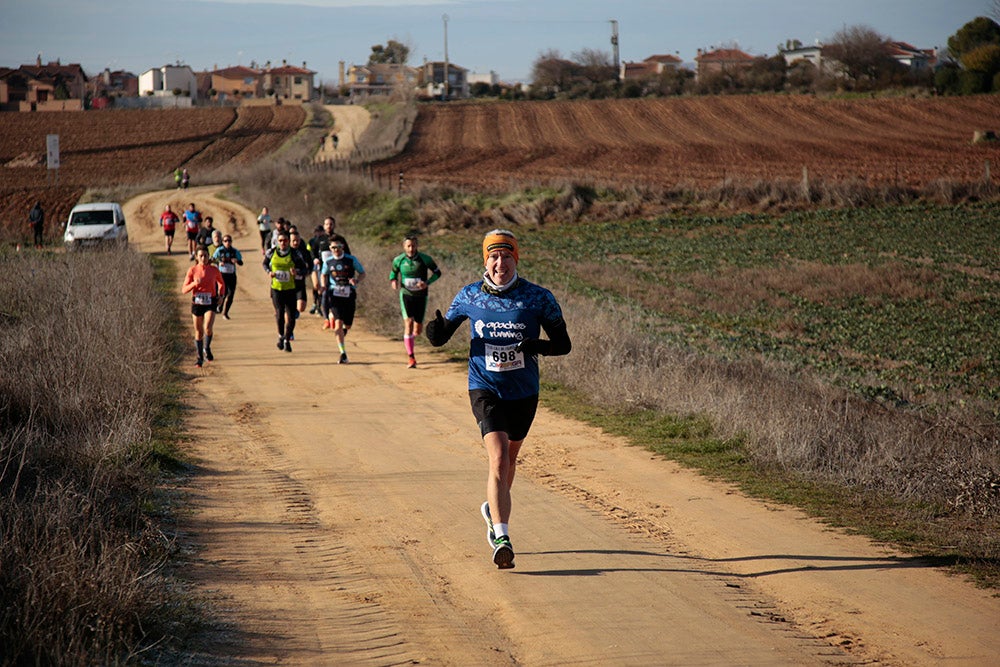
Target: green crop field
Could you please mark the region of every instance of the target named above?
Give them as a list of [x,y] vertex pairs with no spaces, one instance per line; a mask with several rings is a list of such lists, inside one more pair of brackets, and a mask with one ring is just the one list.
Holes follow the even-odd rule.
[[798,368],[809,368],[870,398],[889,401],[898,406],[974,402],[996,418],[1000,393],[1000,211],[994,205],[974,205],[955,207],[914,207],[788,213],[780,216],[748,214],[725,217],[668,216],[649,220],[552,226],[526,232],[523,273],[546,283],[635,306],[645,313],[649,333],[671,343],[727,357],[765,356]]

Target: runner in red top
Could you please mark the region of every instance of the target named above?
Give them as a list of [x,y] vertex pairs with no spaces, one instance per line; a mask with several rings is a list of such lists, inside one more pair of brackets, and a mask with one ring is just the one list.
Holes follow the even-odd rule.
[[181,293],[192,293],[192,314],[197,354],[196,367],[202,367],[204,358],[212,362],[214,358],[211,349],[214,319],[217,307],[225,293],[225,284],[219,269],[210,263],[207,248],[199,247],[195,252],[196,264],[188,269],[181,291]]
[[171,209],[169,203],[161,214],[159,222],[163,230],[165,237],[165,242],[166,254],[172,254],[172,245],[176,226],[179,221],[178,217]]

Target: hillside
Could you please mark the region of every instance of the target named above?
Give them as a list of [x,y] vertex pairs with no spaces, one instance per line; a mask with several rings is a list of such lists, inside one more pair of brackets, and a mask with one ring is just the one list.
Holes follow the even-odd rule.
[[1000,99],[993,96],[929,99],[825,100],[807,96],[723,96],[693,98],[423,105],[404,154],[379,166],[386,173],[404,172],[408,183],[433,182],[453,185],[502,187],[514,182],[549,181],[569,178],[609,184],[643,183],[664,186],[689,185],[702,188],[728,178],[745,181],[801,178],[806,167],[810,178],[925,187],[939,179],[966,182],[982,180],[986,160],[996,163],[1000,150],[996,143],[972,145],[973,132],[997,127]]
[[[196,184],[199,171],[233,162],[248,163],[274,151],[302,126],[306,114],[300,105],[274,106],[84,112],[6,113],[0,128],[0,222],[5,227],[22,222],[34,200],[41,199],[47,214],[47,236],[58,235],[55,223],[63,219],[87,187],[141,182],[148,179],[167,176],[178,166],[188,166]],[[60,165],[57,176],[45,167],[46,137],[49,133],[59,135]]]

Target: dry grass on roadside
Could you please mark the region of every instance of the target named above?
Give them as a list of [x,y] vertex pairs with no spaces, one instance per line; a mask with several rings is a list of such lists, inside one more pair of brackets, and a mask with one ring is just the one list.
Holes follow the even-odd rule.
[[585,393],[589,402],[621,411],[652,409],[666,414],[707,416],[711,421],[713,438],[738,440],[757,468],[783,471],[791,477],[816,481],[892,500],[899,524],[923,524],[927,538],[940,539],[965,556],[995,562],[1000,554],[1000,432],[996,427],[966,424],[959,416],[944,412],[933,419],[897,410],[862,399],[812,377],[791,371],[773,362],[714,358],[662,345],[642,333],[642,324],[627,312],[611,306],[572,297],[562,299],[575,344],[571,357],[545,360],[546,378]]
[[0,340],[0,544],[0,662],[7,664],[118,664],[165,637],[176,603],[161,569],[171,545],[149,515],[156,478],[149,471],[153,423],[172,358],[164,324],[176,314],[157,297],[148,259],[133,252],[61,255],[33,253],[0,256],[6,278],[0,285],[0,312],[5,334]]

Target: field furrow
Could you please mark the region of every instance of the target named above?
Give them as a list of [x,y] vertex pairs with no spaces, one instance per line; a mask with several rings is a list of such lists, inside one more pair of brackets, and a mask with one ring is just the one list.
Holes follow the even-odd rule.
[[713,185],[724,179],[798,179],[806,168],[811,178],[924,188],[939,180],[974,181],[982,179],[986,162],[1000,156],[998,145],[970,145],[974,130],[993,129],[1000,114],[1000,101],[991,96],[939,99],[826,100],[807,97],[767,96],[734,96],[674,99],[503,103],[502,110],[486,118],[482,105],[434,104],[421,107],[418,128],[405,154],[384,164],[390,169],[405,171],[410,182],[428,181],[488,187],[515,182],[552,181],[569,178],[605,183],[641,182],[667,185],[682,183],[695,187]]

